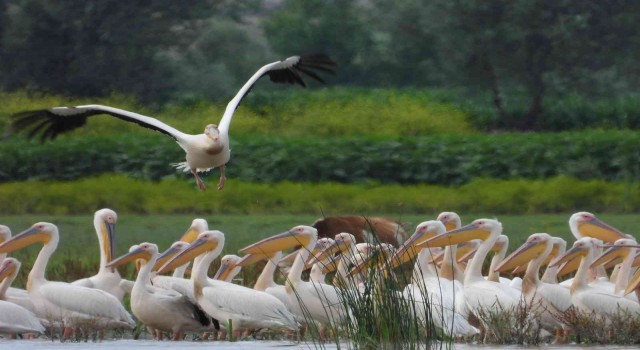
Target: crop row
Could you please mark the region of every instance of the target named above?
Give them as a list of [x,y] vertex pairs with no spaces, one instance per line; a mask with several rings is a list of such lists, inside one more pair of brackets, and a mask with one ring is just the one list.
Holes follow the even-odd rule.
[[567,177],[557,177],[546,180],[505,180],[477,179],[463,186],[413,185],[408,186],[394,185],[323,183],[318,184],[285,182],[270,184],[249,183],[230,179],[223,191],[199,192],[194,184],[183,180],[167,179],[156,182],[134,179],[120,175],[103,175],[98,177],[71,181],[31,181],[0,184],[0,212],[5,215],[30,214],[62,215],[69,214],[87,214],[103,207],[109,207],[120,212],[137,213],[208,215],[217,214],[325,214],[348,213],[367,215],[379,213],[394,214],[421,214],[452,210],[463,213],[520,214],[568,212],[582,210],[619,213],[638,212],[640,208],[640,183],[608,182],[597,180],[585,181]]
[[[601,179],[609,181],[640,181],[640,138],[637,132],[612,131],[606,132],[589,131],[551,134],[505,134],[437,135],[429,137],[397,138],[308,138],[253,136],[233,137],[232,142],[232,159],[228,168],[228,177],[249,182],[273,183],[283,181],[310,182],[428,184],[461,185],[477,178],[509,179],[514,178],[543,179],[561,175],[584,179]],[[169,164],[185,160],[183,151],[169,139],[159,134],[148,133],[103,136],[64,137],[55,141],[42,144],[16,139],[0,145],[0,182],[34,179],[53,180],[69,180],[106,173],[118,173],[137,178],[157,180],[168,177],[182,177]],[[211,177],[218,176],[215,169]]]

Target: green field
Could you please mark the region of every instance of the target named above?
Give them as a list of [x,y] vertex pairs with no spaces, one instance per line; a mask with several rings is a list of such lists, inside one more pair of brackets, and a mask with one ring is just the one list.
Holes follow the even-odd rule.
[[[87,276],[95,271],[99,260],[97,238],[92,225],[92,215],[72,216],[20,215],[22,216],[0,216],[0,223],[10,226],[15,235],[37,221],[48,221],[57,224],[60,229],[60,242],[57,253],[52,257],[48,278],[70,281]],[[299,224],[310,224],[320,216],[304,215],[224,215],[222,216],[203,216],[209,223],[211,229],[219,229],[226,234],[225,254],[237,253],[238,249],[265,237],[278,233]],[[130,215],[120,212],[116,229],[117,237],[117,252],[122,255],[131,245],[146,241],[158,244],[161,250],[166,248],[186,231],[195,216],[185,215]],[[571,213],[549,215],[505,215],[497,217],[503,224],[505,234],[510,237],[510,251],[514,251],[531,233],[544,232],[567,239],[569,247],[574,240],[569,231],[567,222]],[[627,233],[634,234],[640,220],[640,214],[601,214],[600,218]],[[23,262],[23,278],[40,248],[33,246],[13,255]],[[422,215],[390,216],[408,224],[410,230],[422,221],[434,219],[438,213],[430,213]],[[488,214],[461,214],[465,223],[480,217],[496,217]]]

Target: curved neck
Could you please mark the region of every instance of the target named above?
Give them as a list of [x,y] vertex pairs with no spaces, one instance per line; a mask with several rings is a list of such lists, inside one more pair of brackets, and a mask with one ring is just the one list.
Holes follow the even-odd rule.
[[459,267],[456,259],[457,251],[457,245],[453,245],[445,247],[444,255],[440,269],[440,277],[450,280],[457,280],[462,283],[463,279],[463,271]]
[[489,272],[487,277],[487,281],[488,280],[496,282],[499,282],[500,274],[499,272],[495,271],[496,267],[503,261],[506,254],[507,249],[507,245],[506,244],[501,247],[500,251],[493,256],[490,265]]
[[142,265],[139,271],[134,284],[134,288],[142,288],[150,283],[151,279],[151,271],[157,260],[158,255],[157,252],[152,255],[151,259]]
[[437,277],[438,273],[433,262],[433,251],[429,248],[424,248],[418,253],[412,276],[412,283],[414,284],[419,283],[426,278]]
[[27,291],[29,291],[37,285],[45,281],[46,281],[45,274],[46,268],[49,260],[52,255],[55,251],[57,247],[58,243],[58,237],[52,237],[48,243],[44,244],[38,255],[28,276],[27,287]]
[[318,263],[314,263],[316,264],[313,264],[310,272],[309,279],[310,281],[318,283],[325,283],[325,281],[326,275],[322,273],[323,269],[322,264]]
[[3,279],[3,280],[0,284],[0,300],[5,300],[6,296],[6,293],[8,289],[17,276],[18,270],[16,269],[12,274]]
[[496,233],[492,232],[486,240],[481,243],[472,259],[466,269],[465,274],[464,280],[464,284],[468,284],[475,280],[484,279],[482,275],[482,266],[485,259],[489,252],[493,246],[499,235]]
[[258,278],[254,286],[254,290],[265,291],[269,287],[275,285],[274,278],[274,274],[276,270],[277,266],[280,261],[282,256],[282,252],[278,252],[272,256],[268,259],[266,264]]
[[301,275],[304,268],[305,263],[308,259],[312,250],[316,243],[316,239],[311,239],[308,244],[300,248],[296,257],[287,276],[287,283],[286,287],[288,291],[291,286],[295,287],[295,285],[301,281]]
[[590,266],[594,259],[594,250],[590,249],[586,255],[582,257],[579,267],[574,277],[571,287],[571,293],[573,293],[577,290],[585,286],[587,286],[588,282]]
[[619,293],[624,291],[629,283],[629,279],[633,262],[635,258],[636,253],[636,249],[630,249],[629,253],[622,262],[616,278],[614,282],[615,284],[614,293],[618,294]]
[[172,277],[180,278],[184,278],[184,274],[190,263],[191,262],[188,262],[184,264],[175,269],[172,275]]
[[525,272],[522,283],[522,291],[525,293],[535,292],[537,286],[541,283],[539,275],[540,268],[543,262],[549,255],[553,246],[550,241],[546,247],[545,251],[537,257],[530,261]]

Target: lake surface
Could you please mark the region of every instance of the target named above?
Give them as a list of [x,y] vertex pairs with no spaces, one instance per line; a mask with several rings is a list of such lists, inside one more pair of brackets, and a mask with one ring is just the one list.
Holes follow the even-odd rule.
[[[0,349],[23,350],[43,350],[72,349],[111,350],[115,349],[122,350],[161,349],[183,350],[208,349],[223,350],[256,349],[262,350],[271,349],[321,349],[310,343],[300,343],[281,341],[244,341],[234,342],[212,341],[207,342],[189,341],[174,342],[170,341],[138,340],[111,340],[99,342],[62,342],[41,339],[33,340],[10,340],[0,339]],[[610,346],[604,347],[600,345],[587,346],[581,345],[545,345],[533,347],[525,347],[514,345],[505,346],[462,344],[454,344],[454,350],[471,350],[498,349],[508,350],[513,349],[542,349],[565,350],[591,350],[605,348],[615,350],[639,349],[637,346]],[[337,349],[336,344],[328,344],[321,348],[332,350]],[[344,349],[348,349],[345,343]]]

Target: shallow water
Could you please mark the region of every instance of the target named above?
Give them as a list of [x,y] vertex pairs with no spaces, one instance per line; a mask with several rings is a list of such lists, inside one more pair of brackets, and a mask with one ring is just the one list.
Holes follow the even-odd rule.
[[[250,349],[321,349],[312,343],[300,343],[281,341],[250,341],[228,342],[221,341],[209,342],[187,341],[176,342],[170,341],[138,340],[111,340],[99,342],[62,342],[42,339],[32,340],[12,340],[0,339],[0,349],[24,350],[89,349],[95,350],[106,349],[112,350],[114,349],[121,350],[158,349],[187,350],[204,349],[227,350]],[[535,349],[570,350],[591,350],[605,348],[614,350],[638,349],[638,346],[608,346],[604,347],[600,345],[587,346],[575,345],[555,345],[528,347],[513,345],[505,346],[462,344],[454,344],[453,350],[473,350],[496,349],[510,350]],[[327,344],[321,348],[331,350],[337,349],[336,344]],[[348,344],[342,348],[349,349]],[[441,349],[448,349],[444,345]]]

